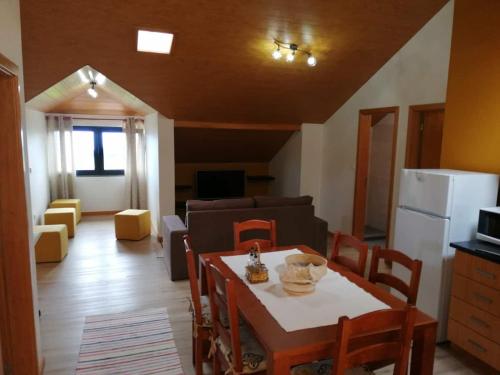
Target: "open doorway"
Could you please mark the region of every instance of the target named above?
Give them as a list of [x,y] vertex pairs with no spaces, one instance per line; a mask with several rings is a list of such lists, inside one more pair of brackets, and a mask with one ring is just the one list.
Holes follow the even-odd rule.
[[353,220],[353,235],[364,241],[378,241],[387,245],[390,229],[394,168],[397,134],[399,107],[388,107],[386,108],[360,110],[358,137],[356,175]]
[[444,117],[444,103],[437,104],[417,105],[409,107],[409,117],[407,137],[405,168],[440,168],[441,151]]

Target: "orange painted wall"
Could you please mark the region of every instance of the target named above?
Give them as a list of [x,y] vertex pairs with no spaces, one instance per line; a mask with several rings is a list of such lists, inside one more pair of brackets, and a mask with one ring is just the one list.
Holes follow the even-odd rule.
[[455,4],[450,62],[441,163],[441,168],[449,168],[500,173],[500,0],[456,0]]

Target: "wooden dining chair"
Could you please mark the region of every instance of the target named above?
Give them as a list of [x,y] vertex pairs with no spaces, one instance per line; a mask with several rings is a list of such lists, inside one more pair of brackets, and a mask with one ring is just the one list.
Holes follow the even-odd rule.
[[[409,355],[413,334],[416,315],[416,310],[414,306],[407,305],[405,309],[390,309],[374,311],[351,319],[345,316],[339,318],[336,336],[336,341],[333,353],[333,359],[324,360],[308,364],[297,366],[292,369],[292,375],[321,375],[328,374],[337,375],[365,373],[367,368],[385,366],[395,363],[393,375],[406,375],[409,361]],[[362,336],[362,341],[358,338]]]
[[212,322],[209,303],[208,299],[201,296],[196,272],[196,264],[189,236],[185,235],[183,238],[186,253],[187,265],[191,294],[191,304],[190,309],[192,313],[192,337],[193,363],[195,367],[196,375],[203,375],[203,362],[208,361],[208,351],[212,329]]
[[[347,268],[351,271],[363,277],[365,272],[366,263],[368,255],[368,245],[355,237],[347,234],[343,234],[339,231],[336,231],[333,237],[331,260],[336,263]],[[357,254],[357,261],[344,255],[340,255],[340,249],[346,247],[356,250]]]
[[[345,370],[351,368],[372,363],[379,363],[388,361],[395,362],[393,375],[406,375],[409,361],[409,356],[413,334],[416,315],[416,307],[408,306],[404,309],[390,309],[371,312],[352,319],[344,316],[339,319],[333,365],[333,375],[339,375],[344,374]],[[370,340],[364,340],[362,344],[353,344],[356,336],[369,335]],[[383,335],[379,333],[394,330],[400,331],[396,334]]]
[[[265,374],[267,365],[266,357],[264,351],[248,329],[240,324],[237,300],[236,281],[224,278],[219,269],[208,260],[206,264],[207,272],[207,282],[211,311],[213,319],[213,323],[214,333],[210,352],[213,356],[213,374],[218,375],[222,373],[234,375],[245,374]],[[219,318],[224,315],[228,317],[229,325],[227,325]]]
[[[233,223],[234,235],[234,246],[235,250],[242,250],[247,251],[257,243],[259,244],[262,249],[270,248],[277,246],[276,235],[276,224],[275,220],[263,220],[253,219],[242,222],[237,222]],[[267,231],[269,234],[268,239],[253,239],[241,241],[241,234],[250,231]]]
[[[407,297],[407,303],[412,305],[416,304],[418,293],[422,263],[420,260],[414,260],[397,250],[391,249],[381,249],[380,246],[374,246],[372,250],[372,257],[369,275],[369,281],[373,283],[380,283],[386,285],[395,289]],[[391,274],[378,272],[378,265],[380,259],[401,265],[409,270],[411,274],[409,284],[399,278]]]

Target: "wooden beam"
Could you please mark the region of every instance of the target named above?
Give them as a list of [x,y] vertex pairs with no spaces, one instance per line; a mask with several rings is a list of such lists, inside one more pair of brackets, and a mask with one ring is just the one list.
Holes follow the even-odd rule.
[[300,124],[272,123],[271,124],[267,123],[259,124],[261,123],[234,123],[212,122],[184,121],[177,121],[177,119],[174,123],[174,127],[181,128],[189,128],[212,129],[220,129],[243,130],[251,130],[274,131],[298,131],[302,128]]

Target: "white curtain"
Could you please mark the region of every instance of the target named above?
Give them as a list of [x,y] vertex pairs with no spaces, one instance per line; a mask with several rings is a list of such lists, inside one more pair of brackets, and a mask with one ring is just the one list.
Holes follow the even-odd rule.
[[127,140],[127,161],[125,173],[127,191],[128,207],[135,209],[142,209],[146,208],[147,204],[146,166],[146,157],[144,127],[144,121],[133,117],[129,117],[124,122],[124,128]]
[[54,115],[47,116],[48,142],[48,167],[50,186],[50,192],[51,200],[62,198],[74,198],[74,176],[73,159],[72,136],[73,121],[71,117]]

